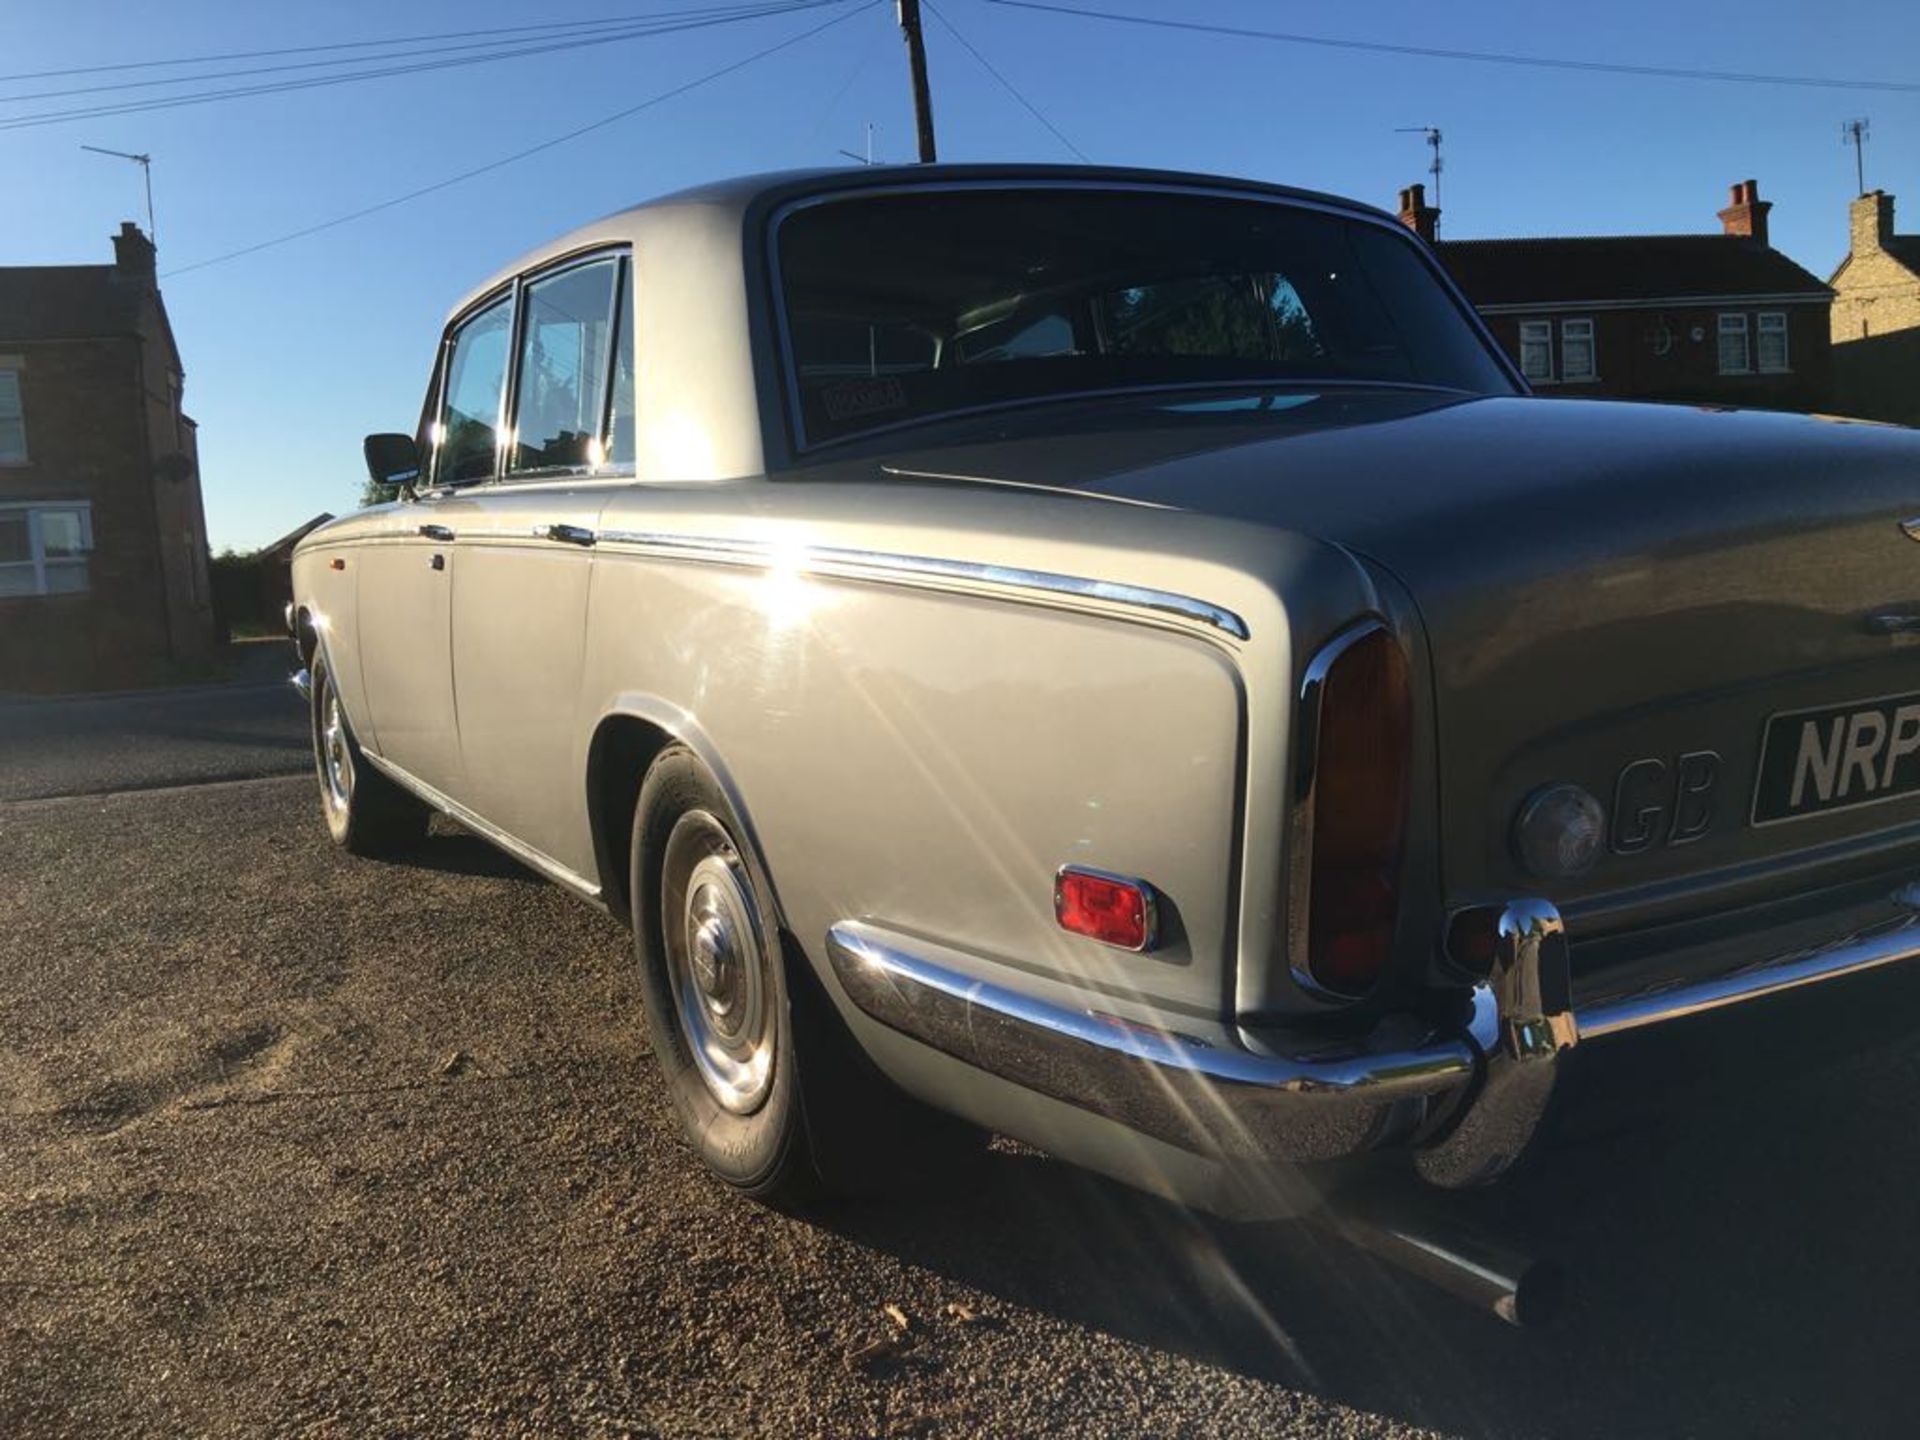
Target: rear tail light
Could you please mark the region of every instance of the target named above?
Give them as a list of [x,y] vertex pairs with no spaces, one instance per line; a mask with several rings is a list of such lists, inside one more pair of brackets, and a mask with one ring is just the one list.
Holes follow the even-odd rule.
[[1305,697],[1309,713],[1302,716],[1312,740],[1296,824],[1297,859],[1293,956],[1295,966],[1314,987],[1347,998],[1369,991],[1385,969],[1390,954],[1397,915],[1410,786],[1411,704],[1408,664],[1401,646],[1385,628],[1373,628],[1331,649],[1331,657]]

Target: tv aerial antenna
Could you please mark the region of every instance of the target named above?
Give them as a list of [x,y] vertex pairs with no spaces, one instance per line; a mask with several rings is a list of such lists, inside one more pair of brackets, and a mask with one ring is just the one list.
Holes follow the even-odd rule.
[[1433,182],[1432,204],[1436,210],[1441,208],[1441,180],[1443,169],[1442,146],[1442,131],[1436,126],[1396,127],[1396,133],[1415,133],[1423,136],[1432,153],[1432,158],[1428,170]]
[[139,164],[142,168],[144,178],[148,237],[157,249],[157,229],[154,218],[151,172],[151,154],[123,152],[96,146],[83,144],[79,147],[85,151],[126,160]]
[[1854,118],[1841,123],[1841,137],[1843,145],[1851,147],[1855,150],[1857,193],[1864,195],[1866,191],[1864,181],[1864,145],[1870,134],[1870,121],[1866,118]]
[[875,125],[870,121],[865,123],[865,156],[845,148],[840,148],[837,153],[857,162],[870,166],[875,164],[873,142]]

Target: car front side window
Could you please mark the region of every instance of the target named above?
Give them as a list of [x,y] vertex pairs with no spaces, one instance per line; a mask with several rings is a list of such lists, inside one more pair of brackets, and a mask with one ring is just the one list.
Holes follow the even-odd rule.
[[435,482],[457,484],[489,479],[494,473],[500,405],[505,381],[512,326],[512,297],[504,296],[466,320],[452,335],[443,403],[435,432]]

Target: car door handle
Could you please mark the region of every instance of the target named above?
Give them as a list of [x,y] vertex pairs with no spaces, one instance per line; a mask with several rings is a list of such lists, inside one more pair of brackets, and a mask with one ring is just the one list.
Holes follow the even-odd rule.
[[452,542],[455,538],[455,532],[450,528],[442,524],[421,524],[418,528],[418,534],[422,537],[439,542]]
[[592,530],[573,525],[556,523],[547,526],[543,532],[546,538],[563,543],[581,546],[592,546],[595,542],[595,534]]

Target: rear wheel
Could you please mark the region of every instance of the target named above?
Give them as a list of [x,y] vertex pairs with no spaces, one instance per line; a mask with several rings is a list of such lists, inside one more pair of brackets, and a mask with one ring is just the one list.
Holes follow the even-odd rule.
[[642,990],[653,1047],[682,1129],[705,1164],[731,1186],[773,1203],[792,1206],[814,1198],[818,1188],[795,1083],[797,1066],[785,968],[767,897],[745,859],[726,797],[690,750],[675,746],[660,754],[643,782],[635,813],[630,880]]
[[683,1131],[702,1161],[727,1184],[767,1203],[790,1209],[830,1195],[890,1188],[906,1175],[924,1171],[931,1153],[957,1154],[956,1136],[979,1140],[979,1133],[909,1101],[865,1060],[802,957],[783,940],[766,881],[740,841],[741,828],[718,784],[692,751],[675,745],[660,754],[642,784],[634,819],[630,882],[641,985],[653,1047]]
[[353,734],[323,650],[316,650],[312,664],[312,729],[314,756],[323,810],[333,842],[352,853],[367,856],[387,854],[419,844],[424,839],[432,812],[425,804],[368,764]]

